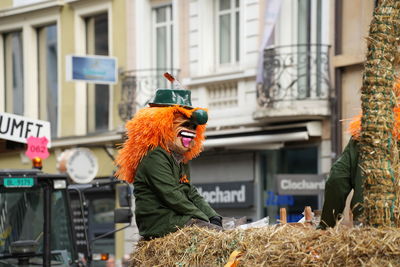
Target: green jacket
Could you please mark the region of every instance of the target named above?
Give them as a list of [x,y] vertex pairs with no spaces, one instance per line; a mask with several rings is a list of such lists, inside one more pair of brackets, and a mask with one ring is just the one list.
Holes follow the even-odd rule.
[[[177,230],[177,227],[182,227],[192,218],[197,218],[206,221],[211,217],[218,215],[210,206],[190,183],[190,175],[188,165],[176,161],[172,155],[161,148],[158,147],[148,153],[141,161],[137,170],[134,182],[135,208],[136,223],[139,229],[139,234],[146,238],[155,237],[160,237]],[[188,180],[184,179],[185,175]]]
[[335,226],[337,219],[339,219],[344,209],[346,199],[351,190],[354,189],[354,194],[351,203],[351,207],[354,217],[355,218],[360,215],[362,211],[361,204],[363,200],[363,191],[362,189],[363,179],[361,175],[361,170],[359,166],[359,151],[358,142],[351,138],[340,158],[334,163],[330,171],[329,177],[326,183],[325,190],[325,199],[322,212],[320,228],[326,228],[326,226],[332,227]]

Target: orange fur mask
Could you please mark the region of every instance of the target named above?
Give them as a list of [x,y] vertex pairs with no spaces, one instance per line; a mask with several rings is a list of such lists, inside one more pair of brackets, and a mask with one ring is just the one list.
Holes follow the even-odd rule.
[[[171,153],[169,146],[176,139],[176,131],[174,123],[175,118],[179,115],[190,118],[193,112],[201,108],[188,109],[178,106],[171,106],[167,107],[149,107],[141,109],[135,116],[135,117],[126,123],[127,139],[120,150],[115,162],[118,168],[116,175],[117,178],[133,184],[137,168],[140,162],[147,152],[154,149],[159,146]],[[183,154],[185,163],[199,155],[202,150],[206,125],[198,125],[196,129],[196,134],[193,147],[187,152]]]

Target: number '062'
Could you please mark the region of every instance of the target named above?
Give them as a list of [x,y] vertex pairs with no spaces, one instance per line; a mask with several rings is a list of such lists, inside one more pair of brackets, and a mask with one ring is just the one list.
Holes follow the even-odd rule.
[[37,152],[44,153],[45,149],[45,147],[43,146],[31,146],[30,148],[31,152]]

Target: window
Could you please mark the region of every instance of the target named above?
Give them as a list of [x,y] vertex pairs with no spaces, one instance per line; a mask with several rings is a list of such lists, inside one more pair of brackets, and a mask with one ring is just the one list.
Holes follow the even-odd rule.
[[[329,12],[330,8],[328,2],[330,1],[316,0],[283,0],[281,9],[275,29],[276,29],[274,42],[275,48],[266,50],[265,58],[268,59],[264,63],[268,65],[265,72],[270,78],[266,78],[266,96],[271,98],[284,100],[295,99],[299,100],[310,99],[326,99],[329,89],[329,75],[327,72],[327,65],[329,54]],[[285,65],[285,68],[280,68],[281,65]]]
[[[153,16],[154,34],[153,43],[155,59],[154,61],[154,65],[156,69],[156,77],[162,77],[162,74],[167,71],[174,74],[173,70],[174,66],[173,57],[173,20],[172,5],[168,5],[160,7],[153,8]],[[157,87],[167,87],[167,80],[165,79],[158,80]]]
[[[323,73],[322,66],[323,61],[321,57],[322,47],[321,48],[322,40],[322,0],[298,0],[298,19],[297,23],[299,51],[298,52],[298,62],[300,63],[304,62],[306,64],[299,64],[298,71],[298,75],[299,79],[298,84],[298,94],[299,98],[309,98],[313,93],[311,92],[312,84],[316,84],[315,95],[320,96],[321,92],[321,80],[322,78],[320,74]],[[314,70],[312,66],[313,63],[310,55],[315,55],[315,61],[316,65]],[[313,72],[318,75],[312,75]],[[315,80],[312,80],[313,76]]]
[[69,211],[69,207],[67,197],[67,192],[60,190],[53,190],[51,197],[52,201],[51,222],[52,227],[51,232],[51,249],[59,251],[63,250],[67,252],[68,260],[74,259],[77,257],[71,253],[74,252],[73,243],[70,241],[73,237],[73,233],[72,229],[71,224],[72,223]]
[[304,147],[284,148],[280,150],[278,165],[278,172],[282,173],[301,174],[318,173],[318,148],[313,146],[314,147]]
[[309,76],[310,68],[310,64],[308,56],[310,52],[311,34],[311,0],[298,0],[298,19],[297,23],[298,37],[299,50],[297,55],[298,59],[297,58],[298,62],[302,62],[306,59],[306,67],[300,63],[298,66],[298,75],[299,79],[298,88],[298,92],[299,98],[306,98],[310,96],[310,74]]
[[51,125],[51,133],[52,137],[57,137],[58,111],[58,73],[57,42],[57,25],[50,25],[37,29],[38,39],[38,62],[39,78],[38,76],[39,84],[39,118],[42,120],[49,121]]
[[240,23],[239,0],[217,0],[217,26],[218,46],[219,64],[232,64],[238,62],[240,59]]
[[266,193],[264,197],[265,212],[263,216],[269,216],[271,222],[276,222],[279,218],[279,208],[285,207],[287,211],[287,218],[288,222],[296,222],[300,219],[305,206],[311,206],[313,210],[321,208],[322,204],[319,194],[311,194],[306,189],[295,192],[288,194],[281,194],[279,188],[281,188],[279,179],[275,178],[277,174],[283,175],[288,174],[302,174],[306,177],[310,175],[318,173],[318,146],[295,146],[293,147],[285,147],[279,150],[269,150],[261,154],[261,170],[264,182],[264,189]]
[[[87,126],[88,132],[99,132],[108,130],[109,125],[110,105],[110,91],[111,89],[109,85],[99,84],[87,84]],[[90,55],[103,55],[107,56],[109,53],[108,39],[109,35],[108,28],[108,16],[106,12],[101,14],[86,18],[85,22],[86,24],[86,53]]]
[[4,45],[5,63],[4,67],[5,71],[5,108],[6,112],[13,113],[19,115],[24,115],[24,94],[23,71],[23,64],[22,31],[8,33],[4,35]]
[[[90,240],[111,231],[115,230],[114,218],[115,202],[115,191],[98,191],[92,194],[87,194],[89,217],[88,224],[89,232],[88,232]],[[103,237],[100,242],[93,242],[93,251],[97,253],[106,253],[115,254],[115,234],[110,234],[110,235]],[[94,266],[100,266],[99,264]]]

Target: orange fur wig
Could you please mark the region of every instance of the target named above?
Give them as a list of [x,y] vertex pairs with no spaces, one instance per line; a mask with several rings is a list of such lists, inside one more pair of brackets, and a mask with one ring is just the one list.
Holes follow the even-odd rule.
[[[177,115],[182,115],[185,117],[190,118],[193,112],[202,108],[187,109],[180,106],[169,106],[167,107],[147,107],[140,110],[131,120],[126,123],[127,139],[120,150],[115,162],[118,168],[116,175],[117,178],[133,184],[137,168],[140,162],[147,152],[159,146],[170,153],[168,146],[176,137],[174,126],[174,121]],[[202,150],[203,142],[205,139],[205,133],[206,125],[198,125],[196,129],[196,134],[194,147],[183,155],[185,163],[199,155]]]

